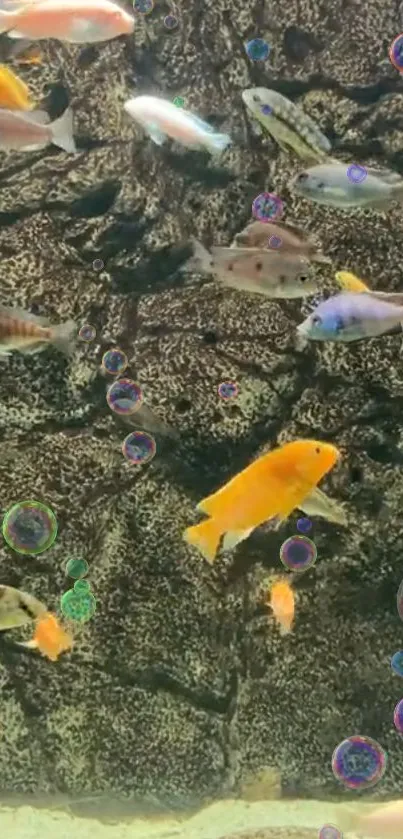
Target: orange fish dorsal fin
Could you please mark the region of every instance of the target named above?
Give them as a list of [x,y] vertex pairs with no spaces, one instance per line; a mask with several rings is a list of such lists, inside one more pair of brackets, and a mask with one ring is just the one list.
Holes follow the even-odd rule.
[[57,620],[56,616],[51,613],[47,613],[43,617],[38,620],[33,639],[34,643],[41,653],[51,660],[56,661],[61,653],[72,648],[73,641],[72,636],[64,630]]

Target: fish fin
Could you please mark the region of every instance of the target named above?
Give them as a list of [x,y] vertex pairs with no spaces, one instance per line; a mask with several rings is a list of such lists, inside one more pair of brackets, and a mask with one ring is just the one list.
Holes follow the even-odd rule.
[[51,120],[48,113],[43,110],[32,110],[30,111],[24,111],[23,117],[27,120],[39,124],[50,124]]
[[51,341],[52,345],[54,346],[67,357],[71,357],[74,350],[76,335],[77,337],[77,326],[73,320],[70,320],[52,329],[53,333]]
[[18,646],[20,646],[29,649],[38,649],[38,642],[33,639],[25,642],[16,642]]
[[10,29],[12,32],[13,25],[16,18],[16,14],[15,10],[8,10],[0,7],[0,34],[5,33],[9,35]]
[[332,264],[332,259],[319,252],[315,252],[311,257],[311,261],[321,264]]
[[183,534],[183,539],[189,544],[197,547],[207,561],[212,565],[214,561],[218,550],[222,531],[217,528],[216,520],[209,518],[199,524],[186,529]]
[[229,551],[233,549],[242,541],[246,540],[250,535],[253,531],[254,528],[250,528],[246,530],[229,531],[224,535],[223,544],[223,551]]
[[204,273],[213,273],[213,259],[209,252],[199,241],[192,237],[190,241],[193,248],[193,255],[186,264],[186,270],[190,272],[196,272],[200,271]]
[[33,355],[43,351],[48,345],[48,341],[36,341],[31,344],[27,344],[23,346],[17,347],[16,346],[16,350],[26,355]]
[[270,520],[270,523],[275,531],[278,531],[286,519],[287,518],[285,518],[281,516],[277,516]]
[[31,322],[34,322],[38,325],[45,326],[49,326],[49,321],[46,317],[35,315],[24,309],[20,307],[11,307],[0,304],[0,315],[8,317],[14,317],[21,320],[27,320]]
[[[25,33],[20,32],[19,30],[13,29],[6,32],[6,33],[9,38],[16,39],[25,39],[26,37]],[[1,20],[1,16],[0,19],[0,33],[1,31],[1,24],[2,26]]]
[[333,523],[343,526],[348,526],[347,517],[344,509],[342,505],[334,499],[326,495],[319,487],[315,487],[304,500],[300,503],[298,508],[309,516],[319,516]]
[[206,144],[211,154],[219,154],[223,152],[232,142],[231,138],[228,134],[220,133],[215,133],[213,134],[208,134],[206,140]]
[[62,115],[62,116],[49,125],[52,131],[52,142],[57,146],[63,149],[67,152],[73,153],[77,151],[73,135],[73,116],[71,108],[67,108]]
[[160,130],[157,125],[153,124],[147,124],[146,129],[147,134],[153,142],[159,146],[161,146],[165,143],[167,139],[167,135]]
[[380,292],[372,291],[368,289],[367,292],[370,296],[398,306],[403,306],[403,293],[384,292]]

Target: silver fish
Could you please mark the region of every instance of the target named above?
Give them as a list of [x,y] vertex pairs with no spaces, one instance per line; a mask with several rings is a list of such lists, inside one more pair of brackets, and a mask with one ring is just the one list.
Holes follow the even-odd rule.
[[0,585],[0,631],[6,630],[21,626],[34,621],[40,617],[47,613],[47,607],[43,603],[33,596],[12,586]]
[[274,251],[255,248],[241,248],[213,247],[210,254],[199,242],[193,241],[194,257],[188,264],[187,269],[212,275],[223,284],[238,290],[261,294],[274,299],[286,299],[301,298],[318,292],[319,286],[311,272],[309,261],[297,254],[285,256]]
[[53,122],[50,122],[48,114],[43,111],[16,111],[0,109],[0,149],[4,150],[27,151],[39,150],[52,143],[68,152],[75,152],[76,148],[73,136],[73,123],[71,110],[67,109],[61,117]]
[[273,137],[282,150],[288,152],[292,150],[302,159],[308,162],[320,162],[327,159],[331,150],[331,144],[312,119],[291,101],[276,91],[264,88],[251,88],[243,91],[242,96],[243,101],[249,111]]
[[403,201],[403,180],[398,173],[380,169],[367,168],[365,178],[360,182],[352,182],[348,176],[349,164],[332,162],[312,167],[300,173],[290,182],[289,187],[294,193],[317,203],[342,209],[366,208],[385,209],[393,201]]
[[268,224],[258,221],[252,221],[241,232],[236,235],[231,247],[274,248],[282,255],[299,255],[307,259],[318,263],[331,264],[331,259],[325,256],[319,251],[318,246],[303,230],[296,226],[279,221]]
[[403,307],[387,300],[383,294],[360,292],[362,293],[344,293],[336,295],[320,303],[313,312],[297,329],[298,336],[303,339],[323,341],[342,342],[349,342],[378,336],[401,328],[403,321]]

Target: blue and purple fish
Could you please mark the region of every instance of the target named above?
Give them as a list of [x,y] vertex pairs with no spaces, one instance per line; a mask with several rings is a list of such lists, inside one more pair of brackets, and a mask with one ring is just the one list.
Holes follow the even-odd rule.
[[334,296],[320,303],[306,320],[298,326],[297,331],[301,338],[310,340],[340,342],[349,342],[372,338],[401,328],[403,323],[403,294],[361,293],[345,293]]

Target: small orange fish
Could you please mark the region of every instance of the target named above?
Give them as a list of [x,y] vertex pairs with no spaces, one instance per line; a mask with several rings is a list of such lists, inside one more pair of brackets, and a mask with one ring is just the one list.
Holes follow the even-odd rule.
[[76,327],[73,321],[68,321],[58,326],[49,325],[46,319],[35,316],[20,309],[2,306],[0,304],[0,356],[9,355],[12,351],[17,350],[23,353],[32,354],[40,351],[50,344],[54,346],[66,355],[70,355],[73,346]]
[[33,49],[35,50],[30,50],[19,55],[14,56],[14,60],[17,64],[21,65],[34,66],[40,66],[43,62],[43,55],[39,49]]
[[285,520],[294,508],[300,508],[302,503],[328,471],[333,468],[340,455],[335,446],[315,440],[298,440],[286,444],[266,453],[253,462],[217,491],[199,503],[197,509],[210,516],[205,521],[186,529],[183,535],[184,540],[195,546],[210,563],[214,562],[222,536],[224,550],[230,549],[249,536],[254,529],[270,519]]
[[64,630],[58,621],[55,615],[51,613],[47,613],[37,621],[35,632],[32,640],[20,645],[32,649],[37,649],[45,656],[52,661],[56,661],[60,654],[72,648],[73,642],[72,636]]
[[293,590],[287,580],[283,579],[276,582],[271,588],[270,595],[271,595],[270,604],[274,616],[279,625],[280,634],[285,635],[291,632],[294,619],[295,609],[295,598]]
[[0,65],[0,108],[15,110],[29,110],[33,107],[33,103],[30,97],[28,88],[24,82],[8,67],[4,65]]

